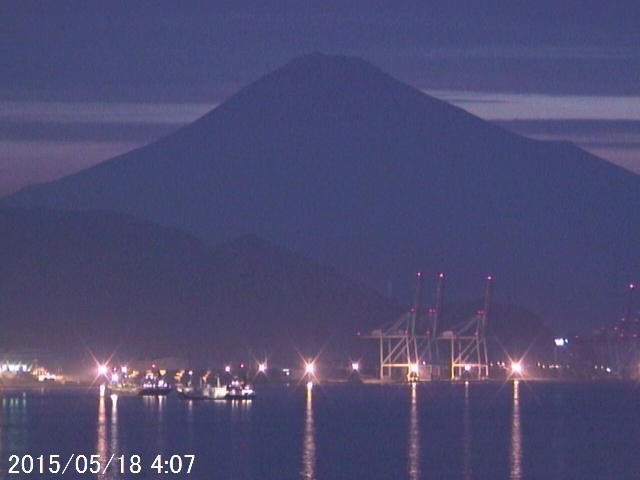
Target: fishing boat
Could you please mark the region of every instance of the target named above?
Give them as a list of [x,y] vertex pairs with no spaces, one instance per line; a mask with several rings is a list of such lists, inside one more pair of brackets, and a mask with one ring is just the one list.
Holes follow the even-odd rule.
[[116,384],[112,384],[107,386],[107,392],[109,395],[126,396],[135,396],[140,394],[142,387],[131,383],[126,383]]
[[232,380],[232,382],[226,386],[221,386],[219,376],[216,380],[216,387],[206,384],[195,387],[195,386],[178,387],[178,392],[181,398],[189,400],[250,400],[256,397],[256,394],[250,386],[242,383],[237,379]]
[[111,372],[110,382],[106,386],[106,391],[109,395],[128,396],[140,395],[141,387],[135,383],[129,375],[126,366],[123,366],[120,372]]
[[139,392],[139,395],[148,396],[164,396],[169,394],[172,390],[172,386],[162,379],[155,376],[147,376],[145,379]]
[[250,400],[255,399],[257,395],[250,385],[246,383],[240,382],[240,379],[234,378],[231,382],[226,388],[227,392],[225,398],[225,399],[230,400]]
[[226,387],[219,388],[211,385],[203,385],[195,387],[196,386],[178,387],[178,393],[181,398],[189,400],[224,400],[226,397],[227,391]]

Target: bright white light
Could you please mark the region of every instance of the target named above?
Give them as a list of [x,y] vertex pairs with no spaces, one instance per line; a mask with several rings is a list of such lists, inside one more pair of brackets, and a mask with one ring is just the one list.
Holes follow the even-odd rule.
[[315,367],[313,363],[311,362],[306,364],[306,373],[310,375],[313,375],[315,371]]
[[352,364],[352,368],[354,371],[358,371],[359,369],[359,363],[355,362],[353,363]]
[[225,365],[225,372],[230,373],[231,371],[231,366],[227,365],[226,367]]
[[419,373],[419,364],[415,363],[410,365],[410,372],[415,374]]
[[568,339],[564,338],[556,338],[555,340],[554,338],[555,345],[559,347],[565,346],[568,342]]
[[467,370],[467,372],[471,370],[471,365],[465,365],[464,368],[466,372]]
[[104,384],[101,384],[99,388],[100,397],[105,395],[106,388]]
[[607,373],[611,373],[611,368],[609,367],[607,367],[606,370]]
[[307,384],[307,389],[310,390],[313,388],[313,382],[311,381],[310,380]]
[[128,370],[128,367],[126,366],[122,366],[121,369],[121,371],[123,374],[127,374]]
[[119,378],[119,375],[117,373],[113,373],[111,378],[112,382],[118,382]]
[[258,365],[258,370],[263,373],[266,372],[267,367],[266,363],[262,363]]
[[191,376],[193,375],[193,371],[191,369],[189,372],[190,377]]
[[522,372],[522,366],[520,362],[514,362],[513,364],[512,362],[511,368],[513,373],[517,373],[518,374]]
[[100,365],[98,368],[98,374],[101,375],[106,375],[107,373],[108,367],[105,365]]

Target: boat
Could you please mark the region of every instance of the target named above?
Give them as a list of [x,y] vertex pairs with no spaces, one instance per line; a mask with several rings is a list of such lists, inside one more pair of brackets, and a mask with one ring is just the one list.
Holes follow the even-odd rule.
[[230,400],[250,400],[255,399],[257,395],[250,385],[242,382],[235,377],[231,382],[226,388],[227,392],[225,398],[225,399]]
[[249,385],[241,383],[238,379],[234,379],[231,383],[226,386],[221,386],[219,376],[216,380],[216,387],[206,384],[195,387],[193,386],[179,387],[178,392],[181,398],[189,400],[250,400],[258,396]]
[[191,386],[183,387],[178,387],[177,391],[181,398],[189,400],[222,400],[226,399],[227,390],[226,387],[216,387],[209,385],[203,385],[196,387]]
[[168,384],[168,383],[161,379],[157,379],[154,377],[147,377],[141,387],[138,395],[147,396],[164,396],[169,394],[172,390],[172,386]]
[[140,393],[141,387],[135,383],[129,375],[126,366],[121,368],[121,372],[111,372],[110,382],[106,386],[106,391],[109,395],[128,396],[138,395]]
[[124,383],[122,384],[112,384],[107,386],[107,392],[109,395],[126,396],[135,396],[140,394],[142,388],[140,386],[130,383]]

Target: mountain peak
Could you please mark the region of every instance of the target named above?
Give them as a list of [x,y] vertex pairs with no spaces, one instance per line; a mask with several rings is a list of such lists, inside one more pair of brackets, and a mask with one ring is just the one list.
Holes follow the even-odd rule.
[[[637,244],[632,241],[640,223],[637,207],[640,178],[581,150],[520,137],[398,81],[364,60],[315,52],[296,59],[251,83],[198,121],[154,143],[58,181],[25,189],[8,200],[11,204],[69,209],[112,209],[171,226],[182,227],[208,241],[219,243],[247,232],[294,249],[378,286],[387,285],[420,265],[446,269],[452,277],[469,279],[460,288],[473,288],[473,280],[493,271],[502,278],[511,302],[536,307],[562,321],[577,314],[567,299],[585,294],[580,285],[591,284],[596,292],[605,292],[618,282],[627,283],[633,266],[629,259],[639,258]],[[610,311],[610,299],[595,294],[582,304],[581,316],[596,322]],[[264,250],[255,238],[247,237],[242,242],[249,252]],[[597,310],[588,306],[596,296],[602,299]],[[554,272],[556,283],[550,282],[548,272]]]

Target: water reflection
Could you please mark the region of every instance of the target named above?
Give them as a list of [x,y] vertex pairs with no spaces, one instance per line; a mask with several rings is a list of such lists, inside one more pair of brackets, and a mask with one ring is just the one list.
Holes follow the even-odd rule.
[[110,447],[111,453],[117,455],[118,451],[118,409],[117,411],[118,403],[118,395],[111,395],[111,416],[110,439]]
[[469,381],[465,381],[464,396],[463,419],[463,476],[465,480],[471,480],[472,476],[471,457],[471,444],[472,440],[471,435],[470,414],[469,395]]
[[27,397],[24,392],[20,397],[2,397],[2,410],[5,439],[6,444],[3,446],[6,452],[17,453],[26,452],[28,440],[27,435],[28,430],[27,425],[28,421],[27,408]]
[[167,397],[163,395],[155,397],[157,404],[158,409],[157,426],[157,443],[158,453],[164,453],[165,424],[165,413],[166,409]]
[[234,421],[246,421],[250,420],[250,414],[252,402],[243,400],[231,400],[226,403],[230,403],[231,413],[231,419]]
[[302,473],[302,478],[305,479],[311,480],[315,479],[316,449],[315,442],[315,434],[313,414],[312,393],[313,385],[307,385],[306,398],[305,423],[303,445]]
[[188,400],[187,405],[187,424],[188,430],[189,446],[191,450],[193,445],[194,434],[193,429],[194,431],[193,410],[193,402]]
[[408,471],[410,480],[418,480],[420,477],[420,444],[419,427],[417,405],[417,387],[415,383],[411,383],[411,390],[410,417],[408,443]]
[[515,380],[513,383],[513,406],[512,411],[511,434],[510,465],[510,478],[514,480],[522,479],[522,456],[521,433],[520,416],[519,393],[519,381]]
[[[106,406],[106,400],[102,393],[99,397],[98,412],[97,425],[96,448],[95,447],[96,454],[100,456],[100,462],[107,462],[110,456],[107,451],[108,437],[107,429]],[[101,477],[98,473],[96,476]]]

